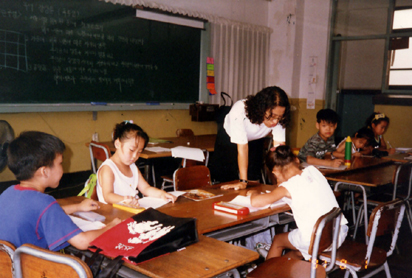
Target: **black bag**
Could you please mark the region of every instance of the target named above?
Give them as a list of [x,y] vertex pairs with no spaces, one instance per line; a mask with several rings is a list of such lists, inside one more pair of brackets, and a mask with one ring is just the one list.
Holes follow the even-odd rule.
[[110,261],[104,268],[102,264],[105,258],[106,257],[99,252],[103,251],[101,249],[97,249],[90,259],[87,262],[88,265],[92,273],[93,277],[94,278],[110,278],[115,277],[115,276],[122,265],[123,263],[122,256],[119,256]]
[[[221,97],[223,101],[223,105],[220,106],[217,110],[215,116],[215,121],[219,124],[223,124],[225,117],[230,111],[232,107],[233,103],[233,101],[231,97],[226,93],[225,92],[221,92]],[[225,105],[227,104],[226,102],[225,95],[229,101],[230,99],[230,105]]]
[[154,209],[149,208],[127,219],[104,233],[94,240],[90,245],[96,248],[90,248],[92,251],[98,248],[102,249],[102,254],[110,257],[125,256],[129,261],[137,263],[168,253],[173,252],[194,243],[198,242],[198,235],[196,227],[196,218],[181,218],[169,216]]

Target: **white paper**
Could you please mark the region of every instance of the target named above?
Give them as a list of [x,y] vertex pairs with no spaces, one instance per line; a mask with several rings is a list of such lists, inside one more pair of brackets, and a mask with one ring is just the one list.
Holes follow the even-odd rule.
[[396,152],[399,153],[405,153],[412,152],[412,148],[396,148]]
[[247,196],[238,195],[238,196],[229,202],[229,203],[239,205],[241,206],[248,207],[250,212],[254,212],[260,210],[266,209],[269,208],[273,208],[281,206],[286,204],[286,203],[283,199],[283,198],[269,205],[267,205],[263,207],[254,207],[251,205],[250,198],[251,197]]
[[169,192],[168,193],[175,196],[176,197],[178,197],[188,192],[184,191],[171,191]]
[[141,207],[148,208],[150,207],[155,209],[160,207],[170,202],[170,200],[165,200],[158,198],[148,197],[144,197],[139,199],[138,200],[139,206]]
[[182,146],[178,146],[171,149],[173,158],[174,157],[177,157],[182,158],[199,161],[201,162],[204,161],[205,158],[204,153],[201,149],[197,148],[186,147]]
[[99,221],[91,221],[85,220],[81,218],[70,215],[69,216],[76,225],[84,232],[92,230],[97,230],[102,228],[106,226],[105,224]]
[[301,165],[304,169],[305,168],[309,166],[313,166],[319,169],[325,169],[340,170],[344,170],[348,167],[347,166],[343,164],[338,167],[327,166],[319,165],[315,165],[309,164],[305,162],[302,162]]
[[144,149],[152,152],[160,153],[158,152],[168,152],[172,149],[168,148],[160,147],[147,147]]

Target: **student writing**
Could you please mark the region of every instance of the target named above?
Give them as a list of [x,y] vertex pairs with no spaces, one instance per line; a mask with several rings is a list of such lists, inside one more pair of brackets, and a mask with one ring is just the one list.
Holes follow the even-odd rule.
[[[352,141],[352,156],[356,157],[360,157],[363,153],[363,149],[371,145],[374,137],[374,135],[371,129],[365,127],[360,129],[359,129],[351,139]],[[334,150],[331,154],[332,157],[344,158],[345,154],[345,148],[346,138],[340,142],[335,151]]]
[[113,132],[114,145],[116,150],[112,157],[104,162],[99,169],[97,173],[97,193],[99,200],[104,203],[118,203],[124,200],[133,206],[138,206],[138,202],[137,195],[139,191],[145,196],[160,198],[174,202],[176,197],[164,191],[151,186],[147,182],[135,164],[141,153],[147,145],[149,138],[147,134],[137,125],[130,121],[125,121],[116,125]]
[[328,109],[322,109],[318,111],[317,116],[316,128],[318,129],[318,133],[312,136],[299,151],[298,157],[301,161],[306,162],[309,164],[335,167],[339,167],[343,163],[343,159],[333,159],[325,158],[326,154],[330,155],[334,151],[336,150],[334,135],[337,125],[338,120],[338,116],[334,110]]
[[[335,207],[339,206],[329,184],[324,176],[313,165],[301,170],[299,161],[288,146],[279,146],[276,150],[267,154],[266,161],[267,168],[272,170],[277,179],[279,186],[270,193],[260,194],[254,190],[247,191],[247,195],[251,197],[251,205],[257,207],[264,206],[277,201],[282,198],[291,208],[297,225],[297,229],[287,233],[276,234],[274,238],[266,259],[274,257],[280,257],[284,249],[291,250],[285,256],[298,259],[309,259],[308,250],[312,232],[314,226],[319,217],[325,214]],[[345,239],[348,230],[346,218],[342,217],[338,248]]]
[[387,151],[389,155],[390,154],[394,154],[396,150],[396,149],[392,148],[388,149],[388,146],[387,146],[383,136],[387,129],[389,124],[389,119],[384,113],[374,112],[366,121],[366,126],[372,130],[374,134],[374,141],[373,139],[372,144],[368,149],[369,153],[372,153],[373,149],[377,149],[381,151]]
[[98,202],[88,199],[80,203],[61,207],[53,197],[43,193],[47,187],[56,188],[63,174],[62,162],[65,145],[60,139],[52,135],[35,131],[29,131],[23,133],[9,144],[8,151],[8,166],[20,183],[10,187],[0,195],[0,222],[3,223],[0,229],[0,239],[8,241],[18,247],[23,244],[28,243],[54,251],[60,250],[70,244],[79,249],[87,249],[91,241],[110,228],[120,223],[120,219],[115,219],[104,228],[98,230],[83,232],[75,225],[67,214],[79,211],[90,211],[98,208]]

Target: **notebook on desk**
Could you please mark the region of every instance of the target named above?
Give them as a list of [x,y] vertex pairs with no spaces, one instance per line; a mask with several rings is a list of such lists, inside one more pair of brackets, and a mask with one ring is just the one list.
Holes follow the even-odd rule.
[[347,166],[343,164],[338,167],[327,166],[319,165],[315,165],[309,164],[305,162],[302,162],[301,165],[304,169],[305,168],[309,166],[313,166],[317,168],[318,169],[322,169],[339,170],[344,170],[348,167]]

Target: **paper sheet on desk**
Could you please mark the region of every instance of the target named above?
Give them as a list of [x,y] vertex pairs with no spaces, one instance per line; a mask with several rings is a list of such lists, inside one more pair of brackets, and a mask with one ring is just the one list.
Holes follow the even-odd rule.
[[152,152],[160,153],[158,152],[169,152],[170,150],[169,148],[159,147],[147,147],[144,149]]
[[204,154],[202,150],[198,148],[193,148],[181,146],[179,146],[171,149],[172,155],[173,157],[177,157],[189,159],[198,161],[202,162],[205,158]]
[[301,165],[304,169],[305,168],[309,166],[313,166],[319,169],[323,169],[340,170],[344,170],[348,167],[347,166],[343,164],[338,167],[327,166],[319,165],[315,165],[309,164],[305,162],[302,162]]
[[97,230],[102,228],[106,226],[105,224],[99,221],[91,221],[85,220],[81,218],[70,215],[69,216],[76,225],[84,232],[92,230]]
[[283,199],[283,198],[274,203],[271,204],[263,207],[253,207],[250,202],[250,197],[246,196],[238,195],[238,196],[229,202],[227,203],[230,203],[246,207],[248,207],[250,212],[254,212],[256,211],[265,209],[270,208],[274,208],[285,205],[286,203]]
[[139,199],[138,200],[139,206],[141,207],[148,208],[150,207],[155,209],[160,207],[170,202],[170,200],[165,200],[158,198],[148,197],[144,197]]

